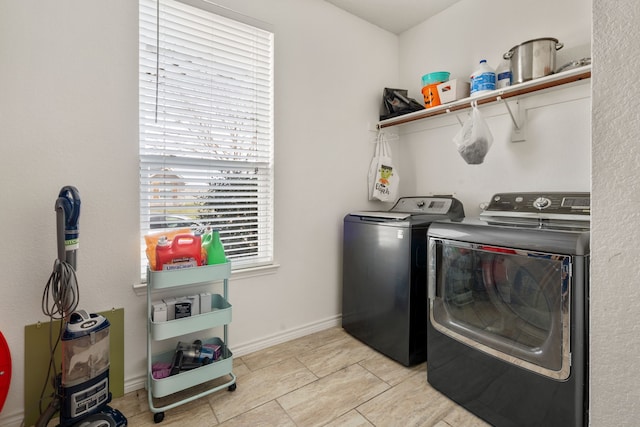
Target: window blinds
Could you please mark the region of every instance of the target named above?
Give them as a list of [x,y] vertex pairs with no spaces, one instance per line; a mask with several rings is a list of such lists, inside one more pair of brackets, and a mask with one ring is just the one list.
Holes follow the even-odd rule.
[[[273,259],[273,33],[176,0],[140,0],[140,81],[139,86],[140,114],[140,202],[141,248],[143,272],[146,268],[144,235],[169,229],[188,227],[197,232],[204,231],[208,228],[218,229],[228,258],[232,260],[234,269],[269,264]],[[203,0],[194,2],[206,8],[215,7]]]

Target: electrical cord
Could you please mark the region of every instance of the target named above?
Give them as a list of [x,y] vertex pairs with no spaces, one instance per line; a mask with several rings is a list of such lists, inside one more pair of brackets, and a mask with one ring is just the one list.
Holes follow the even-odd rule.
[[[55,380],[58,375],[56,367],[55,354],[57,348],[61,340],[64,328],[64,321],[65,317],[74,312],[78,306],[79,298],[79,291],[75,269],[67,262],[56,259],[54,263],[53,270],[45,287],[42,298],[42,311],[49,319],[50,326],[49,334],[50,357],[47,375],[40,396],[39,406],[40,414],[44,415],[43,419],[51,418],[47,415],[53,406],[59,407],[59,402],[57,394]],[[54,391],[53,400],[44,414],[42,406],[47,385],[50,378],[52,379]],[[57,337],[53,336],[53,320],[60,320],[60,324]]]
[[75,270],[72,265],[64,261],[55,259],[53,270],[45,287],[42,300],[42,307],[43,313],[51,319],[64,319],[65,315],[72,313],[77,307],[79,300],[79,290]]

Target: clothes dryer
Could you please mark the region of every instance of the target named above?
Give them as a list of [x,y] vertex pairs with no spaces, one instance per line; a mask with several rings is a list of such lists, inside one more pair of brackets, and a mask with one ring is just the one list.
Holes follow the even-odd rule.
[[586,193],[509,193],[496,195],[479,219],[466,219],[461,222],[435,222],[428,230],[429,260],[428,291],[429,303],[427,380],[432,386],[478,416],[497,427],[555,426],[560,427],[575,427],[587,425],[588,294],[590,194]]
[[426,323],[427,319],[426,274],[427,229],[430,223],[439,219],[461,220],[465,215],[461,201],[449,196],[428,197],[402,197],[390,211],[380,212],[367,211],[349,213],[344,219],[343,259],[342,324],[345,331],[385,355],[407,366],[423,362],[426,358]]

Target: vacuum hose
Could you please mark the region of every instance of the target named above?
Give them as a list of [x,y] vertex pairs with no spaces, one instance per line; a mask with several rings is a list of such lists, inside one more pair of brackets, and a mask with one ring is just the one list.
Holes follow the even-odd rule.
[[35,427],[47,427],[49,422],[55,415],[59,411],[61,406],[61,402],[60,398],[56,396],[51,402],[44,412],[40,416],[36,422]]

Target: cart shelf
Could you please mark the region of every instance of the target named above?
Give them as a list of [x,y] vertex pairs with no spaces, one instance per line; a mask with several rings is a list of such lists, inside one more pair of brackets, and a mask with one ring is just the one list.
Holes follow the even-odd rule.
[[212,300],[211,311],[189,317],[161,322],[155,322],[150,319],[149,331],[151,339],[155,341],[171,338],[211,328],[215,325],[223,325],[231,322],[231,306],[223,296],[218,294],[212,294]]
[[[151,386],[153,398],[160,398],[212,380],[227,375],[231,373],[232,367],[232,353],[218,337],[204,341],[204,343],[220,345],[223,350],[221,358],[207,365],[203,366],[161,379],[156,379],[151,376]],[[170,363],[174,354],[171,351],[152,356],[153,363],[160,362]],[[232,382],[224,384],[206,392],[208,394],[229,386]],[[231,379],[235,379],[234,375]]]
[[231,264],[228,262],[223,264],[218,264],[198,267],[164,271],[154,271],[147,268],[147,286],[153,289],[164,289],[183,286],[189,286],[201,283],[207,283],[224,280],[229,278],[231,273]]

